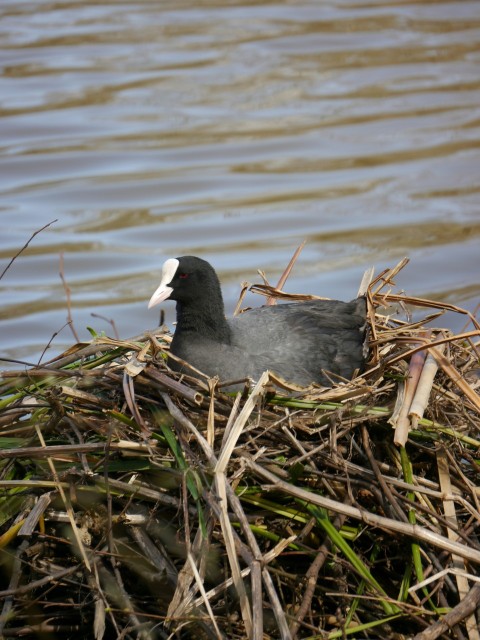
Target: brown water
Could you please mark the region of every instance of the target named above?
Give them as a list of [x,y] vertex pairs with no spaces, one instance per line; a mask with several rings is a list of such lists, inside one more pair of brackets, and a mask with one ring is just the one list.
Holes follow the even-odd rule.
[[[308,241],[287,289],[346,299],[354,296],[364,269],[373,264],[380,269],[408,254],[412,261],[397,280],[410,294],[431,296],[473,309],[480,298],[479,276],[480,2],[331,0],[277,2],[180,0],[131,2],[43,1],[2,0],[0,7],[0,211],[1,215],[0,272],[36,229],[55,219],[59,221],[37,236],[0,281],[0,356],[35,361],[50,338],[66,321],[65,293],[59,275],[59,255],[63,252],[75,328],[84,339],[87,324],[112,335],[111,327],[91,312],[114,319],[122,338],[156,325],[157,313],[146,308],[164,258],[193,253],[208,258],[218,269],[224,284],[228,310],[233,307],[241,280],[257,281],[256,268],[263,268],[274,282],[301,239]],[[49,357],[73,341],[66,327],[54,340]]]

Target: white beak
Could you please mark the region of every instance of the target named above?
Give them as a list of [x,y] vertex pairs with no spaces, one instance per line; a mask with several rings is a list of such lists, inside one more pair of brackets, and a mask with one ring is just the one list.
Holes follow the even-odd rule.
[[151,298],[148,304],[149,309],[165,300],[169,298],[173,290],[171,287],[161,284],[154,293]]
[[163,301],[169,298],[174,289],[168,285],[174,277],[179,265],[179,261],[176,259],[170,259],[164,262],[162,269],[162,276],[160,284],[152,296],[148,304],[149,309]]

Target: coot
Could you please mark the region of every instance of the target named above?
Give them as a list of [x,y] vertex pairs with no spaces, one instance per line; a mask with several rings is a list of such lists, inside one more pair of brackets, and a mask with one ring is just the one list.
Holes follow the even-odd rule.
[[169,259],[163,264],[161,282],[149,302],[149,308],[167,299],[176,300],[177,324],[170,351],[209,376],[218,375],[222,381],[231,381],[249,377],[256,379],[267,369],[289,382],[304,386],[314,383],[331,384],[324,371],[350,378],[355,370],[363,368],[365,360],[366,318],[366,301],[362,297],[346,303],[334,300],[317,300],[260,307],[226,320],[219,280],[212,266],[204,260],[193,256],[183,256],[175,259]]

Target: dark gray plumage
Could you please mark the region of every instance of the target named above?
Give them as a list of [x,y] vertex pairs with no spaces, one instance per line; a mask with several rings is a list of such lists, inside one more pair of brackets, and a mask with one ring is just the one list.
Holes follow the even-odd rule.
[[365,361],[366,303],[364,297],[346,303],[334,300],[318,300],[261,307],[226,320],[220,285],[215,271],[208,262],[191,255],[165,261],[162,272],[162,281],[150,300],[149,308],[168,298],[177,301],[177,325],[171,346],[171,352],[210,376],[218,375],[222,381],[237,380],[246,377],[257,379],[267,368],[289,382],[304,386],[314,382],[329,385],[330,383],[323,370],[349,379],[356,369],[363,369]]

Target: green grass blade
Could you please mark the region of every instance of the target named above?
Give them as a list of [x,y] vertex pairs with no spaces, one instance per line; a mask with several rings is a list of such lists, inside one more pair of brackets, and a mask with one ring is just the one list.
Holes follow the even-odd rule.
[[380,602],[386,614],[391,615],[398,611],[398,607],[387,602],[384,598],[389,597],[381,586],[373,576],[368,568],[357,554],[353,550],[346,540],[344,539],[333,525],[328,517],[327,511],[314,505],[303,503],[305,507],[316,519],[318,523],[324,530],[332,542],[343,554],[351,563],[354,568],[357,572],[365,581],[373,591],[381,595]]

